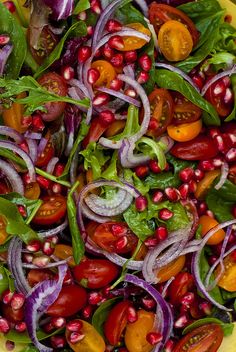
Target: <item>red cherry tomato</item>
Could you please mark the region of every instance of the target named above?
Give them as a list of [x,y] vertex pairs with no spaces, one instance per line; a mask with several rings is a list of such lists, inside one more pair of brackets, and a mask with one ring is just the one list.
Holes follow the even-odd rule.
[[[38,83],[50,92],[60,96],[66,96],[68,88],[66,83],[62,77],[56,73],[54,72],[50,72],[45,74],[38,80]],[[51,121],[55,120],[59,117],[60,117],[64,110],[66,106],[66,102],[50,102],[45,104],[45,108],[47,109],[47,112],[41,112],[41,115],[44,121]]]
[[16,310],[11,307],[11,305],[2,304],[1,308],[2,313],[0,314],[2,315],[9,321],[13,323],[19,322],[24,320],[24,309],[23,307],[19,309]]
[[170,151],[171,154],[178,158],[186,160],[203,160],[215,157],[218,154],[218,150],[215,144],[214,145],[213,139],[207,136],[200,134],[195,138],[189,141],[185,142],[180,142],[176,143]]
[[109,126],[105,126],[105,124],[102,124],[101,120],[98,118],[94,118],[91,123],[90,126],[87,136],[84,139],[82,143],[84,149],[90,142],[95,142],[99,140],[99,139]]
[[101,288],[107,285],[113,281],[117,277],[119,272],[118,267],[107,259],[87,259],[83,261],[78,265],[73,268],[73,272],[74,276],[77,281],[85,284],[88,288],[92,289],[96,289]]
[[10,192],[11,190],[10,191],[10,186],[6,184],[4,180],[3,179],[0,183],[0,194],[6,194]]
[[172,123],[176,125],[193,122],[199,120],[201,116],[201,109],[197,106],[188,100],[182,95],[179,93],[174,92],[176,93],[172,93],[172,95],[174,102],[174,114],[173,118]]
[[55,276],[52,271],[51,271],[48,269],[32,269],[28,272],[27,276],[27,280],[30,286],[32,287],[36,285],[38,283],[45,280],[49,280],[54,278]]
[[224,334],[222,329],[220,325],[213,323],[209,323],[211,324],[206,324],[194,329],[182,338],[175,347],[173,351],[174,352],[217,352],[222,342]]
[[236,183],[236,163],[232,165],[229,170],[229,174],[228,177],[232,183],[233,182],[235,185]]
[[127,319],[127,314],[128,308],[132,305],[131,302],[127,301],[122,301],[115,305],[109,313],[109,314],[105,323],[104,328],[105,337],[111,345],[117,345],[120,340],[122,334],[128,322]]
[[56,301],[48,308],[47,313],[48,315],[56,317],[68,317],[77,313],[86,303],[87,299],[87,295],[86,291],[83,287],[76,285],[70,285],[66,286],[63,286],[61,291]]
[[34,224],[41,225],[50,225],[54,224],[64,218],[64,217],[66,213],[66,198],[61,195],[54,195],[50,196],[46,196],[42,198],[43,202],[32,221]]
[[176,275],[175,279],[171,282],[171,284],[169,288],[170,302],[175,305],[180,304],[180,301],[184,294],[190,290],[194,287],[194,280],[192,275],[186,272],[181,272]]
[[54,155],[54,149],[52,143],[50,139],[48,139],[48,141],[44,150],[41,154],[39,154],[36,164],[36,166],[41,167],[39,168],[46,166],[51,159]]

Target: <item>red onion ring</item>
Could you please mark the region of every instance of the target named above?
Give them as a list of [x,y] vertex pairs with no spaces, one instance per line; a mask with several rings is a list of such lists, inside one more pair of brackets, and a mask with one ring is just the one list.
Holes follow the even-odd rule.
[[214,188],[217,190],[219,190],[224,184],[227,179],[229,171],[229,166],[227,162],[224,162],[221,167],[221,174],[220,178],[218,182],[215,186]]
[[0,126],[0,135],[6,136],[11,138],[15,140],[14,141],[18,144],[22,143],[24,139],[22,135],[14,129],[10,127],[6,126]]
[[24,186],[21,178],[16,170],[7,162],[1,159],[0,160],[0,168],[5,176],[7,178],[11,185],[12,189],[12,191],[21,194],[19,195],[24,195]]
[[28,145],[29,151],[29,155],[35,165],[35,163],[36,162],[38,155],[37,144],[35,140],[34,139],[26,138],[26,141]]
[[64,230],[65,230],[68,225],[68,221],[67,218],[66,218],[63,223],[56,227],[52,229],[45,231],[42,232],[38,232],[38,235],[43,238],[46,238],[51,237],[55,235],[59,234]]
[[46,168],[46,172],[50,174],[53,174],[56,164],[59,162],[59,158],[57,157],[52,157],[50,161],[48,163]]
[[141,105],[139,101],[138,100],[128,96],[122,93],[108,88],[102,87],[101,88],[97,88],[98,91],[106,93],[124,101],[137,107],[140,107]]
[[147,4],[145,0],[134,0],[138,6],[139,6],[143,13],[145,17],[148,17],[149,13],[149,10]]

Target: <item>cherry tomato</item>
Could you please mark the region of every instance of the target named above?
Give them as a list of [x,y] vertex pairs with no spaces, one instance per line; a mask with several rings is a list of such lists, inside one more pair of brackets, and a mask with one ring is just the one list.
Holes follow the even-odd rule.
[[[122,38],[124,42],[124,48],[120,49],[120,51],[127,51],[136,50],[142,48],[147,42],[143,39],[132,36],[130,36],[124,37],[126,36],[122,37]],[[144,27],[141,23],[130,23],[125,26],[147,35],[150,37],[151,37],[151,33],[148,28]]]
[[168,280],[172,277],[175,277],[184,267],[186,259],[185,256],[180,256],[175,260],[163,267],[157,274],[157,278],[159,279],[158,283],[160,283],[164,282]]
[[121,336],[127,324],[127,316],[128,308],[132,306],[131,302],[129,301],[124,301],[117,303],[111,310],[108,315],[107,319],[104,325],[104,333],[106,338],[111,345],[117,345],[121,338]]
[[[211,217],[206,215],[202,215],[199,219],[199,225],[201,225],[201,234],[203,238],[211,229],[212,229],[219,224],[216,220]],[[225,231],[222,229],[220,229],[212,236],[210,238],[207,242],[208,245],[216,245],[222,242],[225,236]]]
[[73,257],[73,248],[71,246],[63,244],[56,244],[54,251],[54,255],[60,259],[60,260],[64,260],[69,258],[70,256],[71,258],[68,262],[69,266],[74,266],[76,265],[74,260]]
[[6,240],[8,236],[7,231],[6,233],[7,222],[6,218],[4,216],[0,215],[0,245],[4,243]]
[[112,137],[122,132],[123,131],[126,124],[126,121],[122,120],[117,120],[113,122],[104,133],[106,138]]
[[155,319],[155,314],[152,312],[148,312],[142,309],[137,311],[138,318],[136,322],[132,323],[128,323],[126,328],[125,335],[125,343],[127,348],[129,352],[149,352],[153,350],[153,345],[149,344],[147,340],[146,339],[147,334],[152,331],[153,331]]
[[79,264],[74,267],[73,272],[75,279],[84,286],[85,286],[91,289],[96,289],[101,288],[109,284],[117,277],[119,272],[118,267],[107,259],[86,259]]
[[218,150],[214,142],[210,137],[200,134],[195,138],[190,141],[186,142],[180,142],[175,144],[171,150],[170,153],[176,157],[185,160],[204,160],[215,157],[218,153]]
[[157,4],[156,2],[152,2],[149,9],[149,18],[151,23],[154,27],[156,32],[158,33],[162,25],[168,21],[173,20],[180,22],[185,25],[191,34],[194,46],[195,46],[198,41],[199,37],[199,33],[191,19],[183,12],[171,6],[163,4]]
[[217,352],[219,347],[221,344],[224,336],[223,331],[220,325],[212,323],[206,324],[199,327],[190,332],[181,339],[175,347],[173,352],[186,352],[184,351],[193,352]]
[[38,158],[36,162],[36,166],[41,167],[39,168],[46,166],[51,159],[54,155],[54,149],[51,141],[48,137],[48,141],[45,148],[42,153],[38,156]]
[[90,127],[87,135],[84,139],[82,143],[84,149],[90,142],[95,142],[99,140],[99,139],[106,130],[108,127],[101,123],[100,119],[97,117],[93,119],[90,125]]
[[4,181],[6,180],[1,180],[0,185],[0,194],[6,194],[11,192],[11,190],[10,185],[9,185]]
[[[98,225],[93,233],[90,234],[91,239],[100,247],[105,250],[109,252],[117,253],[122,254],[130,252],[137,246],[137,238],[124,222],[109,222],[103,223]],[[117,241],[124,236],[127,238],[127,244],[122,248],[117,249],[116,245]]]
[[[234,256],[236,254],[232,253],[231,252],[224,260],[224,264],[225,270],[221,278],[218,283],[218,286],[230,292],[235,292],[236,290],[236,282],[235,278],[236,272],[236,262]],[[216,277],[220,270],[220,267],[217,267],[216,272],[215,270]]]
[[236,163],[232,165],[229,170],[229,174],[228,176],[229,180],[235,184],[236,184]]
[[169,289],[170,301],[173,305],[177,305],[180,304],[180,301],[184,294],[193,288],[194,288],[194,280],[192,275],[187,272],[181,272],[176,275],[175,279],[171,282]]
[[198,136],[201,131],[202,126],[202,122],[201,120],[197,120],[197,121],[189,123],[185,123],[180,125],[171,125],[167,126],[167,131],[169,136],[176,141],[181,142],[187,142],[192,140]]
[[174,114],[172,123],[176,125],[184,123],[188,123],[193,122],[199,120],[199,119],[201,115],[201,109],[197,106],[188,100],[182,95],[176,92],[171,94],[174,100]]
[[[66,96],[68,88],[66,83],[62,77],[56,73],[54,72],[50,72],[45,74],[38,80],[38,83],[50,92],[60,96]],[[40,113],[44,121],[53,121],[57,119],[57,118],[61,116],[66,106],[66,102],[50,102],[45,104],[45,108],[48,109],[46,113],[42,112]]]
[[91,67],[96,69],[99,71],[100,75],[100,76],[94,85],[96,87],[105,86],[109,88],[110,86],[111,81],[116,77],[116,72],[114,68],[108,61],[104,60],[97,60],[91,64]]
[[211,170],[213,171],[206,172],[204,177],[201,181],[197,183],[197,188],[195,193],[194,193],[196,198],[199,199],[203,199],[211,186],[213,182],[220,174],[220,170]]
[[27,275],[27,280],[30,286],[32,287],[39,283],[40,282],[45,280],[49,280],[54,279],[55,275],[54,276],[53,272],[48,269],[30,269]]
[[86,303],[87,299],[87,295],[86,291],[83,287],[76,285],[70,285],[66,286],[63,286],[59,295],[56,301],[48,308],[47,313],[48,315],[58,317],[68,317],[77,313]]
[[[21,133],[23,133],[27,130],[28,126],[23,126],[22,121],[24,114],[24,105],[16,102],[14,102],[9,109],[4,109],[2,114],[4,125],[12,128]],[[23,98],[27,95],[24,93],[22,93],[17,96],[18,99]]]
[[61,195],[55,195],[51,196],[46,196],[42,198],[43,202],[32,221],[34,224],[41,225],[50,225],[54,224],[64,218],[64,217],[66,213],[66,198]]
[[[219,84],[219,80],[218,80],[210,86],[205,95],[206,100],[207,100],[213,105],[220,117],[226,117],[231,113],[233,106],[233,101],[230,103],[225,103],[224,99],[225,97],[226,92],[224,92],[221,94],[215,94],[217,84]],[[211,76],[210,79],[212,78]]]
[[29,199],[32,200],[37,200],[39,198],[41,190],[39,185],[37,182],[33,182],[25,185],[25,191],[24,196]]
[[[35,60],[40,66],[43,62],[49,55],[53,50],[57,44],[58,41],[57,38],[49,28],[48,26],[44,26],[40,35],[38,46],[39,49],[36,49],[29,45],[31,53]],[[30,38],[30,29],[28,35],[28,41]]]
[[22,306],[20,309],[16,309],[18,310],[12,308],[11,305],[2,304],[1,309],[2,313],[0,314],[3,315],[9,321],[13,323],[16,323],[24,320],[24,309]]

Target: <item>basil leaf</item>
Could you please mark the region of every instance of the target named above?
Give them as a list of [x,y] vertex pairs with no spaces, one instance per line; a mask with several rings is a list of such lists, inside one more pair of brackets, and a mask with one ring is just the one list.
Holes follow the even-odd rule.
[[[236,102],[236,74],[233,74],[231,77],[231,82],[234,95],[234,102]],[[229,116],[225,119],[226,122],[230,121],[234,119],[236,119],[236,103],[235,103],[232,111]]]
[[78,15],[79,13],[84,11],[90,8],[90,4],[89,0],[79,0],[74,9],[73,13],[74,15]]
[[7,62],[5,69],[6,77],[14,79],[18,77],[20,71],[25,59],[27,51],[27,45],[25,35],[21,27],[17,21],[14,17],[0,1],[0,11],[1,15],[0,28],[0,33],[8,34],[10,36],[13,46],[13,50]]
[[220,325],[224,333],[224,336],[229,336],[233,333],[234,325],[235,324],[229,323],[225,323],[220,320],[215,318],[209,317],[210,318],[206,318],[200,319],[189,325],[183,330],[182,334],[184,335],[190,332],[194,329],[203,325],[211,323],[218,324]]
[[213,106],[204,99],[196,90],[177,73],[162,69],[156,70],[155,78],[156,82],[159,87],[168,89],[176,91],[180,93],[193,103],[209,114],[211,118],[211,125],[220,125],[221,121],[216,111]]
[[[32,342],[27,332],[22,333],[18,333],[18,332],[14,330],[10,330],[5,336],[7,339],[16,343],[30,343]],[[50,337],[62,332],[64,330],[62,329],[58,329],[49,334],[46,334],[44,331],[40,330],[37,331],[37,336],[39,341],[44,340]]]
[[234,202],[230,202],[220,197],[218,191],[216,191],[213,187],[207,194],[206,198],[206,202],[209,209],[214,213],[216,218],[220,223],[223,222],[233,219],[232,212],[232,208],[234,204]]

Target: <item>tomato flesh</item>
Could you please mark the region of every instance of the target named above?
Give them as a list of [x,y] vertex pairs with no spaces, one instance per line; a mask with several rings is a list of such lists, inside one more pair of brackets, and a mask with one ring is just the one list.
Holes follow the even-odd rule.
[[41,225],[51,225],[55,223],[64,218],[64,217],[66,213],[66,198],[61,195],[55,195],[51,196],[46,196],[42,198],[43,202],[32,221],[34,224]]
[[45,148],[41,154],[40,153],[36,162],[36,164],[38,167],[42,167],[47,166],[48,163],[54,155],[54,149],[51,140],[49,139],[47,143]]
[[169,289],[170,301],[172,304],[177,305],[175,304],[180,304],[180,301],[184,294],[186,293],[194,287],[194,280],[191,274],[190,274],[186,272],[181,272],[177,274],[175,278],[172,282]]
[[[48,26],[44,26],[40,35],[38,46],[39,49],[36,49],[29,45],[31,53],[34,58],[39,65],[41,65],[45,59],[53,50],[57,44],[58,41],[57,38],[49,28]],[[28,37],[29,39],[30,37],[30,31]]]
[[93,119],[90,125],[90,127],[88,133],[82,142],[83,148],[86,148],[87,145],[92,142],[97,142],[99,139],[107,129],[109,127],[104,124],[102,124],[101,120],[97,117]]
[[215,94],[215,90],[217,85],[218,85],[219,81],[217,81],[211,85],[207,91],[205,95],[206,100],[207,100],[213,105],[220,117],[224,118],[228,116],[231,112],[233,108],[233,102],[229,103],[225,103],[224,99],[225,95],[223,94]]
[[174,110],[172,123],[176,125],[184,123],[188,123],[198,121],[201,116],[202,112],[200,108],[188,100],[182,95],[179,93],[172,93],[172,95],[174,102]]

